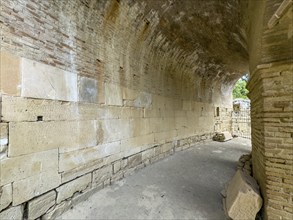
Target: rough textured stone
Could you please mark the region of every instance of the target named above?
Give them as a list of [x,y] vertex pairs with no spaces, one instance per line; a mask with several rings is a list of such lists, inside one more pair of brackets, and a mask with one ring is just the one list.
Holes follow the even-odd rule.
[[0,211],[4,209],[9,206],[12,202],[12,185],[10,184],[6,184],[8,185],[0,186]]
[[28,155],[11,158],[7,158],[0,160],[0,166],[1,174],[0,185],[2,185],[24,179],[33,176],[37,175],[42,172],[55,171],[57,174],[58,168],[58,149],[53,149],[55,150],[51,150]]
[[226,207],[226,211],[229,217],[236,220],[249,219],[255,219],[258,212],[261,209],[263,201],[260,195],[259,189],[257,184],[255,180],[250,176],[238,170],[230,182],[227,188],[226,197],[224,201],[224,207]]
[[92,179],[91,174],[88,174],[69,182],[62,185],[56,189],[58,194],[57,196],[57,200],[56,201],[58,205],[61,201],[62,201],[70,197],[72,197],[75,192],[81,192],[90,186]]
[[118,85],[114,84],[110,84],[106,83],[105,86],[105,103],[108,105],[121,106],[123,105],[122,98],[122,88]]
[[8,123],[0,123],[0,159],[2,159],[6,157],[7,155],[8,137]]
[[57,187],[61,184],[61,175],[57,173],[59,172],[53,171],[50,171],[46,172],[42,172],[37,175],[29,177],[28,178],[13,182],[13,204],[14,206],[22,203],[32,198],[40,195],[48,191]]
[[214,135],[213,140],[222,142],[231,140],[233,138],[230,132],[223,132],[215,134],[215,137]]
[[7,209],[0,213],[0,219],[3,220],[18,220],[23,219],[23,206],[21,205],[19,206],[11,207]]
[[28,202],[28,219],[36,219],[41,216],[45,214],[51,207],[55,205],[56,201],[56,193],[55,191],[51,191],[34,199]]
[[93,185],[98,185],[104,182],[105,180],[110,179],[112,172],[112,166],[110,165],[111,166],[106,166],[99,169],[93,172]]
[[46,214],[42,216],[42,219],[49,220],[54,219],[66,211],[70,209],[73,205],[72,206],[72,201],[70,200],[68,201],[63,201],[62,203],[58,204],[49,210]]

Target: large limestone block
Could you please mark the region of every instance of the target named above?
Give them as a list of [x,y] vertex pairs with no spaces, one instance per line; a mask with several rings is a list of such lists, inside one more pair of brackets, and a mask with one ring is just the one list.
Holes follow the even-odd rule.
[[56,192],[55,191],[51,191],[34,199],[28,202],[28,219],[36,219],[46,213],[51,207],[55,205],[56,196]]
[[65,152],[60,154],[59,159],[60,157],[59,164],[59,172],[67,171],[90,163],[94,161],[98,161],[101,157],[102,158],[121,152],[120,141],[116,142],[108,143],[99,145],[94,147],[91,147],[75,151]]
[[226,211],[229,217],[234,220],[251,219],[255,219],[256,215],[262,206],[262,198],[261,198],[258,186],[255,180],[250,176],[239,170],[238,170],[230,182],[228,186],[226,194],[226,198],[224,201],[224,207],[226,207]]
[[150,119],[148,118],[136,118],[134,119],[130,119],[130,125],[131,131],[134,133],[131,136],[135,137],[145,135],[151,133],[150,124]]
[[152,103],[152,95],[149,93],[143,92],[142,91],[134,101],[133,104],[135,107],[142,108],[150,108]]
[[12,202],[12,185],[10,184],[6,184],[8,185],[0,186],[0,211],[4,209],[9,206]]
[[148,135],[139,136],[123,140],[121,140],[121,149],[122,153],[123,151],[127,152],[127,151],[138,147],[141,149],[146,149],[154,145],[154,134],[146,134]]
[[92,179],[91,174],[88,174],[81,177],[67,183],[57,188],[57,204],[66,199],[72,197],[75,192],[81,192],[83,191],[90,186]]
[[21,68],[21,58],[20,58],[5,51],[1,51],[0,54],[0,94],[16,95],[20,95],[21,87],[21,72],[20,74]]
[[7,158],[0,160],[0,186],[16,181],[37,175],[42,172],[54,171],[57,172],[58,170],[58,149],[54,149],[48,151],[31,154],[12,158]]
[[9,149],[8,153],[10,157],[22,155],[53,149],[60,147],[69,148],[73,148],[77,149],[82,147],[93,146],[97,145],[96,134],[96,128],[95,121],[56,121],[52,122],[33,122],[11,123],[9,125]]
[[105,83],[105,104],[108,105],[121,106],[123,105],[122,94],[122,87],[120,85],[114,84]]
[[47,100],[35,99],[19,97],[8,96],[4,95],[6,96],[2,96],[2,120],[11,122],[16,121],[37,121],[39,116],[43,116],[43,121],[48,121],[69,120],[75,120],[79,119],[79,111],[77,103],[73,102],[68,102],[52,100]]
[[11,207],[7,209],[0,213],[0,219],[3,220],[19,220],[23,219],[23,206],[21,205],[19,206]]
[[38,196],[46,192],[55,188],[61,184],[61,175],[56,171],[49,171],[47,172],[43,172],[31,177],[17,181],[16,180],[13,184],[13,204],[14,206],[22,203],[29,200],[34,197]]
[[85,77],[79,77],[78,87],[79,95],[79,101],[84,102],[96,103],[98,102],[97,97],[98,99],[98,90],[97,81],[93,79]]
[[48,99],[70,101],[77,101],[77,75],[64,70],[31,60],[23,58],[22,63],[22,86],[21,97],[28,97],[44,99]]
[[129,119],[111,119],[109,120],[105,120],[97,121],[97,130],[98,139],[99,143],[108,143],[125,139],[130,137],[133,132],[131,130]]

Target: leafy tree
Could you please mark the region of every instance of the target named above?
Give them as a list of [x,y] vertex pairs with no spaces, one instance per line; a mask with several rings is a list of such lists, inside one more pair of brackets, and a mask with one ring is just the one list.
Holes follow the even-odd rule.
[[240,98],[244,99],[248,99],[247,94],[248,94],[248,90],[246,88],[248,77],[246,74],[245,76],[241,77],[236,83],[233,90],[233,99]]

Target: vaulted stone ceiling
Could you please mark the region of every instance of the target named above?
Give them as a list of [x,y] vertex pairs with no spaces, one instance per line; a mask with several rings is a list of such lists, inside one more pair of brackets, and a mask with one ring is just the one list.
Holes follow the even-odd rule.
[[177,46],[181,48],[185,51],[191,54],[195,53],[199,57],[194,57],[194,61],[199,67],[197,70],[199,74],[208,73],[215,74],[221,70],[225,72],[233,72],[242,74],[248,70],[248,56],[246,40],[246,34],[247,20],[244,16],[248,1],[232,0],[145,0],[147,15],[150,11],[154,11],[158,12],[159,22],[157,29],[163,33],[167,38]]

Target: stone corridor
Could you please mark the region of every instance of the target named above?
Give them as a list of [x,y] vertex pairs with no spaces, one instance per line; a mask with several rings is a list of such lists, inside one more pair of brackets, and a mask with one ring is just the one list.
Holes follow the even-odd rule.
[[227,219],[223,211],[221,191],[234,174],[236,169],[238,160],[241,155],[250,153],[251,149],[251,145],[250,140],[242,138],[236,138],[227,142],[210,142],[203,145],[199,145],[193,146],[184,151],[178,152],[143,169],[138,171],[122,180],[109,187],[102,190],[88,199],[63,214],[59,219],[147,219],[196,219],[200,220],[205,219]]
[[[209,143],[217,132],[232,132],[232,90],[236,81],[245,74],[249,73],[248,91],[251,102],[252,173],[259,186],[263,201],[261,216],[266,220],[293,220],[293,214],[293,23],[292,0],[0,0],[0,115],[0,219],[47,219],[51,216],[61,215],[66,208],[77,205],[91,192],[98,191],[123,178],[134,171],[191,146]],[[194,161],[200,169],[199,159],[194,153]],[[188,173],[194,178],[191,169]]]

